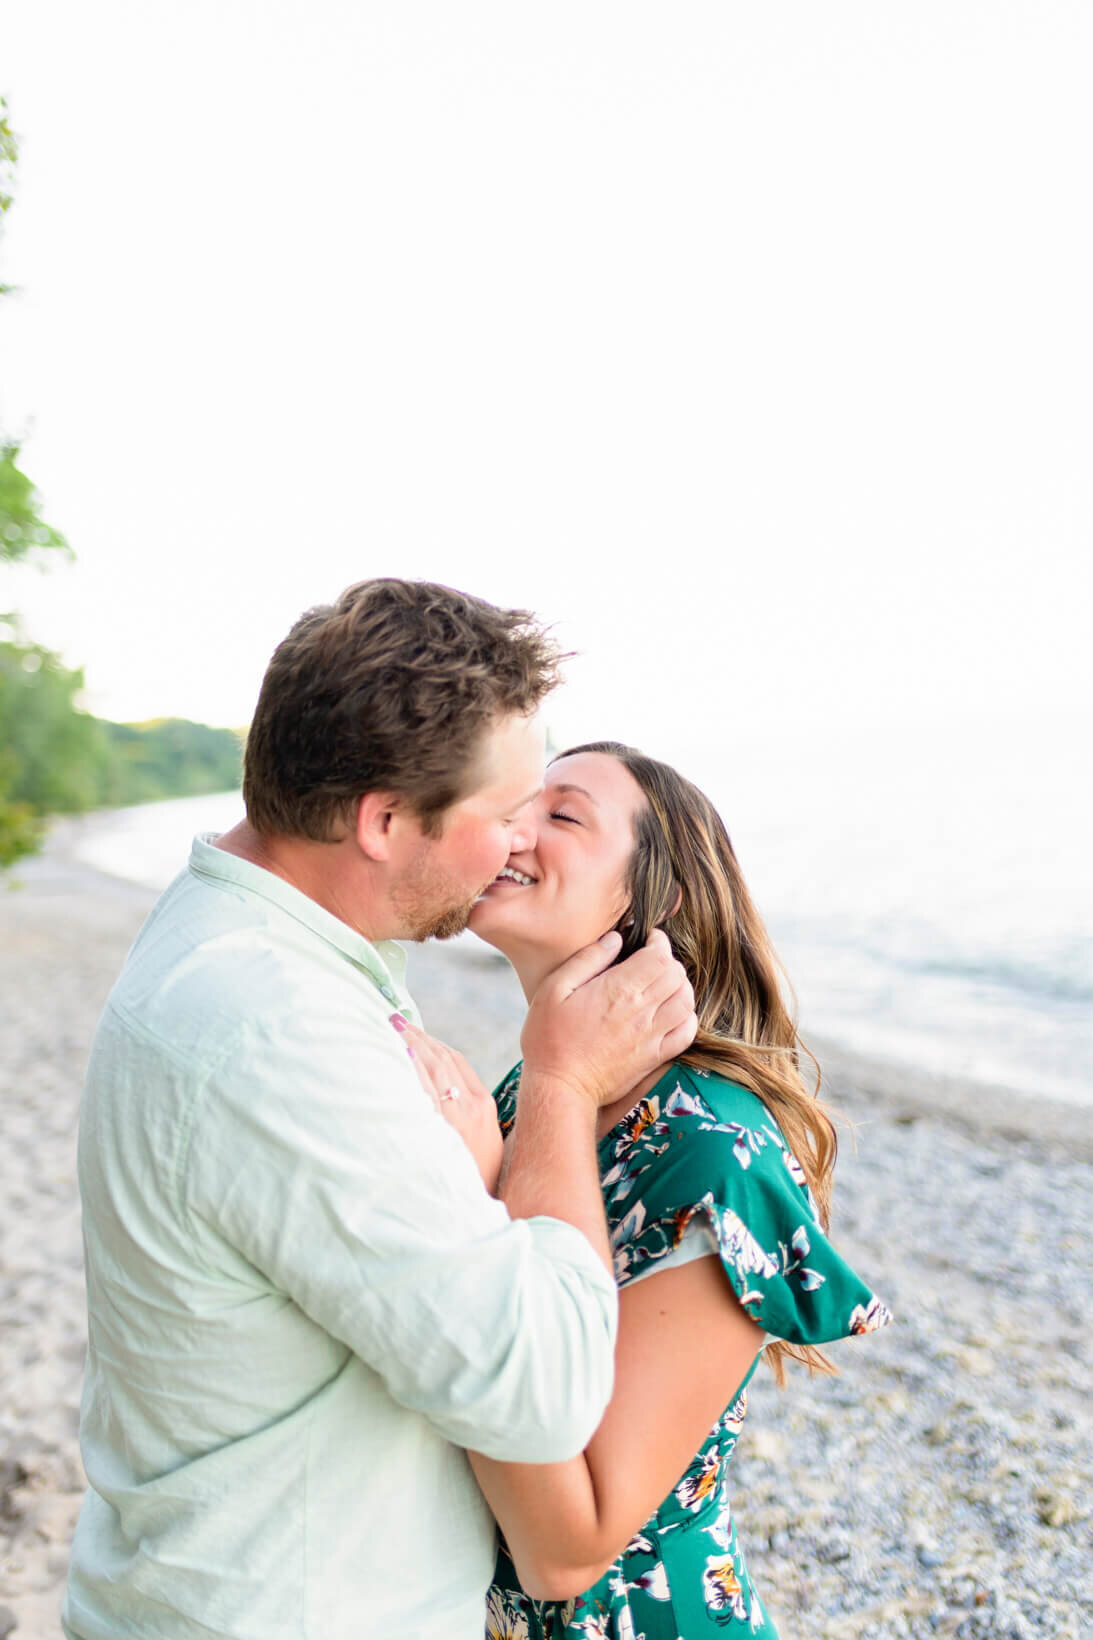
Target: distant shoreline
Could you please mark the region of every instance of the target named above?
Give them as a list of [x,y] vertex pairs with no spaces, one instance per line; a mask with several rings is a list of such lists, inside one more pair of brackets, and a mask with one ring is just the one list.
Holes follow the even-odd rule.
[[1093,1105],[1074,1103],[1011,1087],[990,1085],[959,1076],[943,1076],[907,1065],[856,1054],[837,1043],[810,1033],[807,1039],[820,1064],[823,1075],[822,1094],[838,1109],[844,1101],[855,1123],[861,1121],[872,1107],[896,1120],[910,1122],[926,1116],[958,1127],[966,1132],[1006,1140],[1027,1141],[1052,1149],[1063,1147],[1073,1159],[1093,1160]]

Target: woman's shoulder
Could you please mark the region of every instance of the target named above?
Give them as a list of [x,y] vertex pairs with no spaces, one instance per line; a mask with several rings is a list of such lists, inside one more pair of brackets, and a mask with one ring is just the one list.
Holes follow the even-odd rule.
[[652,1091],[659,1093],[663,1110],[670,1110],[674,1119],[697,1122],[702,1131],[711,1123],[756,1128],[766,1125],[778,1127],[762,1099],[752,1090],[722,1074],[676,1062],[671,1066]]
[[686,1237],[701,1235],[701,1249],[717,1253],[742,1306],[770,1335],[798,1343],[818,1343],[885,1325],[890,1314],[834,1249],[822,1228],[803,1171],[769,1109],[756,1094],[728,1078],[674,1065],[623,1124],[610,1167],[603,1180],[617,1274],[621,1285],[648,1272],[683,1246]]
[[811,1211],[815,1212],[803,1171],[768,1106],[755,1092],[724,1075],[676,1062],[620,1125],[614,1145],[618,1154],[636,1142],[644,1145],[653,1160],[660,1160],[659,1172],[698,1169],[707,1183],[720,1178],[723,1188],[769,1175],[805,1199]]
[[[628,1193],[639,1185],[643,1194],[678,1191],[688,1177],[702,1181],[704,1189],[719,1180],[718,1195],[738,1188],[744,1171],[753,1187],[763,1175],[773,1176],[781,1185],[802,1196],[814,1216],[815,1210],[803,1171],[766,1104],[755,1092],[724,1075],[675,1062],[608,1132],[600,1143],[605,1188],[624,1183]],[[517,1063],[498,1085],[493,1094],[502,1131],[507,1135],[514,1121],[522,1063]]]

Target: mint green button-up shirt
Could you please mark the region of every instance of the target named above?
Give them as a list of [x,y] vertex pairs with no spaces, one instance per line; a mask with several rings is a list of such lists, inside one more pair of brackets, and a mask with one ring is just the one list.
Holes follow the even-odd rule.
[[469,1153],[423,1092],[389,1016],[396,1006],[414,1019],[398,946],[373,945],[282,880],[197,838],[189,865],[154,908],[108,1001],[92,1052],[81,1119],[79,1166],[88,1279],[89,1353],[82,1409],[82,1451],[90,1486],[77,1527],[62,1625],[69,1640],[368,1640],[482,1640],[484,1594],[494,1565],[494,1528],[461,1448],[513,1461],[552,1461],[577,1453],[596,1426],[610,1393],[617,1300],[613,1284],[580,1232],[548,1217],[516,1222],[484,1189]]

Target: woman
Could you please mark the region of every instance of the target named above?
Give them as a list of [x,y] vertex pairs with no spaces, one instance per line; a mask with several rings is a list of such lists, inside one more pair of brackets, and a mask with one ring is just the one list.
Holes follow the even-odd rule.
[[[745,1387],[764,1353],[781,1383],[789,1356],[820,1372],[833,1370],[816,1345],[883,1326],[891,1317],[825,1239],[836,1141],[830,1119],[801,1079],[799,1037],[780,993],[776,958],[748,894],[724,826],[707,798],[672,770],[622,745],[604,742],[575,748],[549,766],[533,850],[514,857],[478,903],[469,926],[512,961],[529,1002],[546,973],[614,925],[624,936],[623,956],[663,927],[693,986],[700,1029],[690,1052],[621,1095],[599,1115],[599,1159],[620,1300],[616,1387],[603,1421],[582,1457],[558,1466],[509,1465],[470,1455],[505,1539],[488,1605],[488,1640],[635,1640],[690,1640],[722,1630],[775,1637],[775,1630],[751,1582],[729,1509],[726,1470],[746,1412]],[[519,1086],[518,1065],[495,1094],[503,1130],[511,1125]]]

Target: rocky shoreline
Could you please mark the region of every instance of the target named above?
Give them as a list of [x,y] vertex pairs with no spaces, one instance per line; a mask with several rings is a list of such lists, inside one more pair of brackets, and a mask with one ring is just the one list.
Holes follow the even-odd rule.
[[[895,1326],[835,1349],[841,1377],[813,1381],[795,1371],[783,1393],[762,1369],[753,1383],[749,1420],[734,1461],[735,1508],[750,1565],[784,1640],[885,1640],[956,1636],[977,1640],[1078,1640],[1093,1634],[1093,1589],[1090,1585],[1093,1442],[1089,1338],[1093,1332],[1093,1115],[999,1090],[997,1097],[848,1059],[820,1046],[830,1097],[850,1119],[839,1165],[834,1238],[896,1313]],[[0,892],[0,1638],[54,1640],[73,1524],[84,1488],[76,1437],[85,1332],[74,1149],[80,1080],[97,1013],[154,894],[89,870],[55,847],[19,871],[22,886]],[[414,951],[410,979],[429,1025],[464,1049],[488,1080],[515,1059],[522,1000],[509,972],[483,948],[459,945]]]

